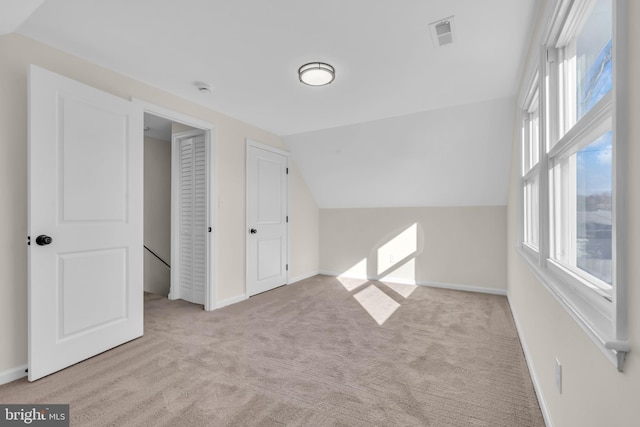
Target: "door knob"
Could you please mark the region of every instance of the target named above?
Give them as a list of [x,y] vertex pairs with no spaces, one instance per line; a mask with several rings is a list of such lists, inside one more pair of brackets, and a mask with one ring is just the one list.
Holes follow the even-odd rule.
[[36,244],[42,246],[48,245],[52,243],[52,239],[50,236],[44,235],[39,235],[36,239]]
[[251,228],[250,231],[251,234],[256,234],[257,232],[258,231],[254,228]]

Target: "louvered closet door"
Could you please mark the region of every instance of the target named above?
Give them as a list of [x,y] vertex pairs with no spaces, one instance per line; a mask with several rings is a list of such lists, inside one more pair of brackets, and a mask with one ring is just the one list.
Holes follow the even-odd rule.
[[206,262],[207,252],[207,176],[206,147],[204,134],[179,140],[180,160],[180,188],[179,193],[180,215],[179,298],[198,304],[204,304],[207,275]]

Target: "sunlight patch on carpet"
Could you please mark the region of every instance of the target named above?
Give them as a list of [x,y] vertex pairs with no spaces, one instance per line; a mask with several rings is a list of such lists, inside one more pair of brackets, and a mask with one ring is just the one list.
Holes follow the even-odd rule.
[[368,280],[343,277],[337,277],[337,279],[347,291],[351,292],[369,281],[366,281]]
[[340,278],[352,278],[367,277],[367,258],[364,258],[358,262],[338,276]]
[[381,283],[394,291],[404,298],[408,298],[413,292],[417,287],[417,285],[409,284],[404,284],[389,282],[381,282]]
[[375,286],[370,285],[353,296],[380,326],[401,306],[399,304]]

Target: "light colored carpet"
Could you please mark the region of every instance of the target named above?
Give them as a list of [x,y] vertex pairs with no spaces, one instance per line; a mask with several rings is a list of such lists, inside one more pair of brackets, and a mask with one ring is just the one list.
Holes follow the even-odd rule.
[[22,379],[0,387],[0,403],[70,403],[72,425],[149,426],[455,426],[527,427],[544,425],[508,305],[505,297],[431,288],[337,279],[326,276],[318,276],[253,297],[247,301],[209,313],[198,306],[153,295],[145,296],[145,336],[31,384]]

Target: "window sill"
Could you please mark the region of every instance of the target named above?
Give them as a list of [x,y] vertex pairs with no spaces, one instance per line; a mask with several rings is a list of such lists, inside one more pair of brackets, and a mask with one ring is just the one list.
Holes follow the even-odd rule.
[[629,341],[620,340],[615,336],[613,305],[602,298],[596,297],[594,293],[586,289],[582,289],[558,273],[558,267],[545,268],[540,266],[538,256],[525,248],[518,246],[518,252],[552,296],[571,316],[613,365],[622,373],[626,356],[630,349]]

